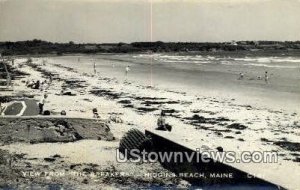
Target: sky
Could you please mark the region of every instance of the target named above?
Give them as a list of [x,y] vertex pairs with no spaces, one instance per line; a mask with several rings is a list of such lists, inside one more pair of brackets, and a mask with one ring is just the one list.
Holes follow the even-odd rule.
[[97,43],[146,41],[185,42],[219,42],[235,40],[268,40],[289,41],[300,40],[300,0],[0,0],[0,41],[13,41],[39,39],[54,42],[66,42],[73,41],[79,43]]

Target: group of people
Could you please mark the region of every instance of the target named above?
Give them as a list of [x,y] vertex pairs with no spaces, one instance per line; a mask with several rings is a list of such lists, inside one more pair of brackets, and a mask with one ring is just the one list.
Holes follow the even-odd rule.
[[[125,69],[125,75],[126,79],[130,70],[130,66],[128,64]],[[93,66],[93,72],[95,76],[97,73],[96,64],[94,61]],[[113,69],[115,67],[114,63],[113,65]]]
[[45,80],[41,82],[39,81],[41,80],[34,81],[36,80],[26,81],[26,86],[33,89],[39,89],[40,91],[44,91],[48,89],[52,81],[52,77],[49,77],[49,80]]
[[[264,78],[264,79],[267,84],[269,80],[268,71],[265,71]],[[244,78],[244,73],[241,72],[239,75],[238,81],[239,80],[245,79]],[[257,80],[262,80],[262,78],[263,77],[259,76],[258,75]]]
[[39,102],[38,101],[39,114],[44,114],[44,106],[46,102],[46,100],[48,96],[46,93],[46,91],[50,86],[50,85],[52,82],[52,78],[53,77],[49,76],[49,80],[47,80],[45,79],[44,81],[40,82],[40,80],[34,81],[36,80],[26,81],[26,86],[30,88],[39,90],[43,93]]

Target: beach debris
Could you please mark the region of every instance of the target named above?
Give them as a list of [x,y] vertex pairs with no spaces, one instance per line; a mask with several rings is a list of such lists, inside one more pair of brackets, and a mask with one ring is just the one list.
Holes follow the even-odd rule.
[[206,113],[210,115],[215,115],[216,113],[212,111],[208,111],[200,109],[193,109],[195,110],[191,110],[191,112],[196,114],[197,113]]
[[118,102],[118,103],[125,104],[131,104],[131,101],[129,100],[121,100],[119,101]]
[[282,141],[278,141],[273,143],[278,146],[279,146],[284,149],[291,151],[298,152],[300,152],[300,143],[296,142]]
[[43,115],[51,115],[51,112],[49,110],[45,110],[43,113]]
[[227,128],[232,129],[243,130],[247,128],[247,126],[237,123],[234,123],[229,125],[228,124]]
[[110,115],[109,117],[109,121],[111,121],[115,123],[123,123],[123,121],[119,116],[115,115]]
[[137,111],[141,113],[152,112],[158,110],[158,108],[151,108],[143,107],[139,107],[138,106]]
[[174,104],[178,104],[181,102],[179,101],[155,101],[147,100],[140,103],[143,104],[147,106],[156,105],[169,104],[167,105]]
[[63,88],[76,89],[80,88],[84,88],[88,86],[85,80],[77,78],[70,78],[72,79],[68,79],[64,80],[64,84],[62,86]]
[[224,152],[223,147],[219,146],[216,148],[219,152],[223,152],[223,150]]
[[76,93],[75,93],[71,91],[66,91],[62,92],[62,95],[71,96],[76,96]]
[[47,157],[43,159],[46,161],[49,162],[54,162],[56,159],[55,158]]
[[263,142],[273,142],[269,140],[267,140],[269,139],[262,137],[264,138],[259,139]]
[[114,92],[110,90],[102,89],[94,89],[90,91],[90,93],[95,95],[98,96],[105,97],[111,99],[118,99],[123,95],[122,91],[121,93]]

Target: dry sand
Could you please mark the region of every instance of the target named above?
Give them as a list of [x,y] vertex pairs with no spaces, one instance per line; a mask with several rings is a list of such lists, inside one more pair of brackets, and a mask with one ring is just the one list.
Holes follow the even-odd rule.
[[[97,59],[98,75],[93,75],[91,67],[80,67],[79,64],[92,64],[95,58],[81,56],[81,63],[77,63],[77,56],[69,58],[60,57],[34,58],[31,65],[24,64],[26,60],[21,58],[15,61],[15,65],[24,65],[18,69],[31,75],[26,78],[14,81],[14,91],[4,93],[17,96],[20,92],[34,95],[37,101],[43,92],[25,87],[25,80],[46,78],[45,73],[57,74],[59,80],[54,80],[46,92],[49,96],[45,105],[45,109],[50,110],[52,114],[58,115],[62,110],[66,111],[68,117],[93,118],[92,109],[97,108],[101,119],[109,121],[111,115],[118,116],[123,122],[119,123],[111,122],[110,127],[112,132],[117,139],[121,138],[125,132],[134,127],[142,130],[155,128],[158,115],[161,109],[168,112],[167,121],[174,127],[172,132],[164,135],[195,148],[204,145],[214,149],[220,146],[224,149],[238,152],[245,151],[276,151],[279,155],[279,163],[266,170],[270,180],[293,190],[300,186],[298,171],[300,167],[299,161],[300,157],[299,137],[300,133],[299,110],[296,106],[291,109],[285,109],[281,106],[274,106],[269,102],[265,104],[257,102],[251,105],[258,96],[249,101],[243,96],[232,95],[228,96],[224,91],[212,90],[203,90],[199,93],[171,88],[177,81],[173,78],[174,83],[159,84],[149,87],[149,80],[145,80],[142,71],[126,80],[123,72],[126,65],[132,65],[131,59],[113,58],[109,59],[109,55],[105,55],[105,59]],[[102,166],[117,165],[117,170],[127,171],[127,167],[134,167],[138,170],[142,167],[146,167],[148,171],[159,170],[161,166],[145,166],[119,165],[114,162],[114,149],[119,146],[117,142],[107,144],[102,141],[84,140],[73,143],[61,144],[41,144],[33,145],[21,143],[16,143],[0,147],[19,154],[26,153],[26,159],[35,158],[40,159],[58,154],[63,157],[64,162],[75,164],[82,163],[86,164],[91,163]],[[267,166],[263,164],[252,165],[242,164],[242,167],[249,171],[253,169]],[[59,95],[62,86],[66,86],[68,91],[76,96]],[[292,105],[299,103],[299,99],[294,99],[294,104],[292,100],[287,103]],[[77,79],[75,85],[70,84],[70,79]],[[293,177],[281,173],[294,173]],[[246,126],[240,129],[235,127],[239,125]],[[298,95],[289,93],[289,97]],[[107,62],[112,65],[108,69]],[[112,186],[118,185],[108,182]],[[42,64],[45,59],[47,64]],[[135,70],[134,65],[130,70]],[[112,69],[114,67],[120,70]]]

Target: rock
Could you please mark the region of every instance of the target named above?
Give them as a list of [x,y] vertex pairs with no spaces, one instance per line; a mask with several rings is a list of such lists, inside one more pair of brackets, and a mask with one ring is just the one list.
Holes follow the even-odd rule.
[[82,183],[87,184],[89,183],[88,179],[84,179],[82,182]]
[[51,157],[55,158],[62,158],[60,155],[56,154]]
[[57,159],[53,158],[44,158],[45,161],[49,162],[53,162]]
[[227,128],[241,130],[243,130],[247,128],[247,126],[237,123],[233,123],[233,124],[227,126]]
[[43,115],[51,115],[50,111],[49,110],[45,110],[43,113]]
[[216,148],[219,152],[223,152],[223,148],[220,146]]

